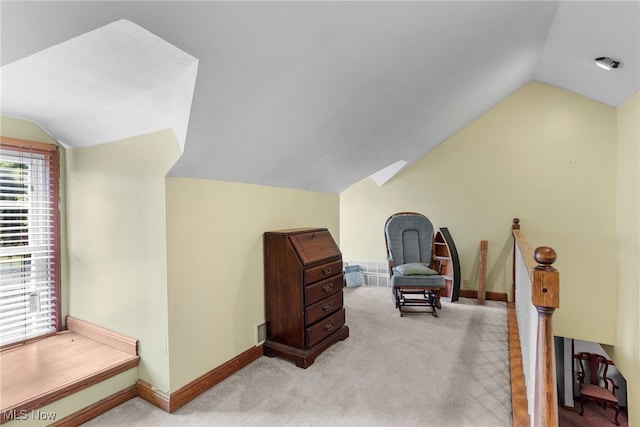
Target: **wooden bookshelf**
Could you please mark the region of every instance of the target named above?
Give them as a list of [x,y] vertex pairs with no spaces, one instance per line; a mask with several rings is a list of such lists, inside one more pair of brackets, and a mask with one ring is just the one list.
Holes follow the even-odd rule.
[[455,302],[459,299],[461,274],[458,253],[450,233],[446,227],[442,227],[436,234],[434,240],[434,253],[436,258],[440,264],[440,274],[445,277],[445,287],[442,296],[451,298],[451,302]]

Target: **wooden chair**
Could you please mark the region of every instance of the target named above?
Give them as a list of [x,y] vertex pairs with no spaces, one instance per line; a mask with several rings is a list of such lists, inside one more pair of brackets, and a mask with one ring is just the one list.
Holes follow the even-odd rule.
[[421,306],[430,308],[430,313],[437,317],[437,309],[441,309],[440,296],[441,290],[445,288],[445,279],[440,273],[440,266],[434,255],[434,229],[432,224],[426,216],[413,212],[400,212],[389,217],[385,224],[385,241],[387,249],[390,279],[393,298],[402,318],[404,306]]
[[601,404],[603,408],[611,405],[616,411],[614,424],[619,425],[618,418],[619,411],[618,400],[615,394],[615,390],[619,388],[612,379],[607,376],[608,367],[614,365],[613,362],[598,354],[582,352],[573,356],[578,361],[579,369],[577,376],[579,384],[580,399],[581,408],[580,415],[582,416],[584,412],[584,400],[592,400]]

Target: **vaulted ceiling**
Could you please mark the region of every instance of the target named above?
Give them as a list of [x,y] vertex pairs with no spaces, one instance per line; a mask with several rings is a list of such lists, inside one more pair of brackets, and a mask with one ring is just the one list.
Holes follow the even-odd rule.
[[[369,175],[381,184],[406,164],[411,164],[525,84],[535,80],[570,90],[615,107],[640,88],[640,1],[558,1],[289,2],[144,1],[16,2],[1,0],[1,114],[35,121],[66,145],[78,148],[172,127],[184,153],[169,175],[212,179],[338,193]],[[615,71],[603,71],[592,62],[598,56],[612,56],[623,64]]]

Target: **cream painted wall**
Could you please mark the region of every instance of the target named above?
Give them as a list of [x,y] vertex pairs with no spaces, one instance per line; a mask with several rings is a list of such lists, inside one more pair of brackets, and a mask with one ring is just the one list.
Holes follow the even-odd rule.
[[5,116],[0,116],[0,134],[3,136],[26,140],[59,145],[55,139],[35,122],[27,120]]
[[170,363],[172,392],[257,344],[257,325],[264,322],[263,232],[271,230],[304,227],[327,227],[337,241],[339,233],[339,195],[216,181],[167,177],[167,229]]
[[635,402],[629,405],[629,426],[640,426],[640,316],[637,311],[640,306],[640,132],[640,92],[637,92],[618,108],[618,161],[617,202],[617,240],[619,257],[618,264],[618,282],[615,344],[611,356],[627,381],[629,402]]
[[138,351],[141,357],[139,377],[154,385],[162,392],[169,391],[169,369],[166,240],[165,175],[179,156],[179,147],[172,130],[166,130],[92,147],[66,150],[67,170],[67,220],[70,314],[79,318],[139,339]]
[[510,293],[512,245],[510,228],[513,217],[520,217],[523,231],[534,247],[548,245],[557,250],[561,284],[560,308],[554,315],[554,331],[557,335],[610,344],[615,340],[616,279],[617,248],[615,240],[616,204],[616,110],[568,91],[535,82],[526,85],[380,188],[367,178],[340,194],[341,248],[346,259],[386,260],[383,225],[388,215],[400,211],[419,211],[430,217],[435,227],[448,226],[459,251],[463,280],[469,280],[470,289],[477,289],[478,256],[480,240],[489,240],[487,290]]

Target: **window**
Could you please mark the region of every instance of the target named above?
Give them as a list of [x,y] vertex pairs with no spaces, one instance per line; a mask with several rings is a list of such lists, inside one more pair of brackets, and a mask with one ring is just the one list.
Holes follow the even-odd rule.
[[0,148],[0,345],[23,341],[58,330],[60,323],[60,306],[59,302],[60,282],[59,215],[59,155],[57,146],[2,137]]

